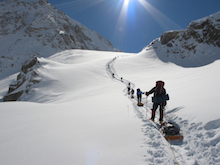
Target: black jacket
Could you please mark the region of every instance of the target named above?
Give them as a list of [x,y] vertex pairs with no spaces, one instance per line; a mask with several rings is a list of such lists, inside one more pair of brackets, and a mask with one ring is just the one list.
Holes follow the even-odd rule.
[[154,93],[154,97],[155,96],[165,95],[166,93],[166,91],[163,87],[163,92],[160,94],[159,95],[156,91],[156,87],[152,88],[149,92],[146,92],[147,96],[153,93]]

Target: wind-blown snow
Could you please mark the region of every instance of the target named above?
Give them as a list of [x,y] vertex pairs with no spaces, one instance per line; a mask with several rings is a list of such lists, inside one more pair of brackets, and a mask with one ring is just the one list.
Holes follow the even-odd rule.
[[[15,164],[21,165],[38,164],[49,164],[58,165],[62,164],[93,165],[97,164],[114,165],[125,165],[157,164],[170,165],[178,163],[182,165],[209,164],[219,164],[220,160],[219,152],[220,148],[220,122],[219,111],[220,105],[219,90],[220,60],[205,66],[194,68],[184,68],[171,63],[164,63],[158,59],[153,49],[149,48],[137,54],[95,51],[77,50],[64,51],[47,58],[39,58],[42,67],[37,70],[41,79],[41,83],[33,89],[31,94],[22,98],[23,102],[6,102],[0,104],[0,164],[8,165]],[[156,128],[155,124],[149,120],[152,106],[151,97],[143,96],[144,107],[136,107],[136,100],[127,95],[126,85],[129,81],[135,90],[139,88],[143,91],[149,91],[158,79],[165,81],[165,87],[170,96],[166,110],[165,118],[179,125],[184,136],[183,142],[176,143],[171,145],[165,140]],[[9,82],[14,81],[16,74],[0,81],[0,96],[2,97],[6,94]],[[158,110],[155,121],[158,122]],[[110,77],[115,72],[115,78]],[[124,82],[120,81],[121,76]]]

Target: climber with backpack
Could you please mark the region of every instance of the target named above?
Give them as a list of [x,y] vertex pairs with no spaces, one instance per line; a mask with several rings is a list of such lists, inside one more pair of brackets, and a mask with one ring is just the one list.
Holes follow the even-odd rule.
[[151,120],[154,121],[155,117],[155,113],[159,105],[160,115],[159,119],[160,123],[163,123],[163,114],[164,108],[166,105],[166,101],[169,100],[169,96],[170,95],[166,94],[166,89],[165,91],[164,84],[166,84],[162,81],[157,81],[156,84],[157,85],[148,92],[146,92],[146,94],[147,96],[153,93],[154,93],[154,96],[152,98],[153,105],[152,112]]
[[137,90],[137,101],[138,101],[137,105],[139,106],[143,106],[143,103],[141,103],[142,98],[142,94],[143,94],[145,93],[141,91],[139,87]]

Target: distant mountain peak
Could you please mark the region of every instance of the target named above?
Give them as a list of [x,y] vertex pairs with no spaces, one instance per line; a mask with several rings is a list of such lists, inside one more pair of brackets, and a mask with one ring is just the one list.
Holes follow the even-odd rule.
[[99,34],[94,31],[89,29],[80,23],[72,19],[59,10],[54,7],[49,3],[45,0],[7,0],[0,2],[0,42],[1,46],[0,51],[0,64],[1,62],[0,71],[1,73],[5,72],[12,73],[19,71],[22,63],[29,58],[36,56],[40,56],[47,57],[55,53],[63,50],[72,49],[84,49],[91,50],[112,51],[116,50],[110,42]]
[[191,22],[188,27],[184,30],[173,31],[169,31],[162,34],[161,37],[153,41],[150,45],[155,49],[157,53],[159,58],[163,61],[167,62],[169,61],[181,66],[188,67],[201,66],[206,65],[216,60],[220,59],[220,12],[211,15]]

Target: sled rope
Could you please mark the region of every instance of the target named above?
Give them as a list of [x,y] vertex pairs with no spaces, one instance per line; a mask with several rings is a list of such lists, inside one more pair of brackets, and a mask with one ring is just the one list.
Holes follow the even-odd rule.
[[170,142],[170,140],[168,141],[173,154],[175,162],[175,164],[179,165],[179,163],[177,161],[173,148]]
[[[174,160],[176,165],[179,165],[179,163],[178,163],[175,155],[174,150],[171,144],[170,139],[168,139],[168,141],[170,148],[172,151],[174,158]],[[167,120],[167,115],[164,110],[164,116]]]

